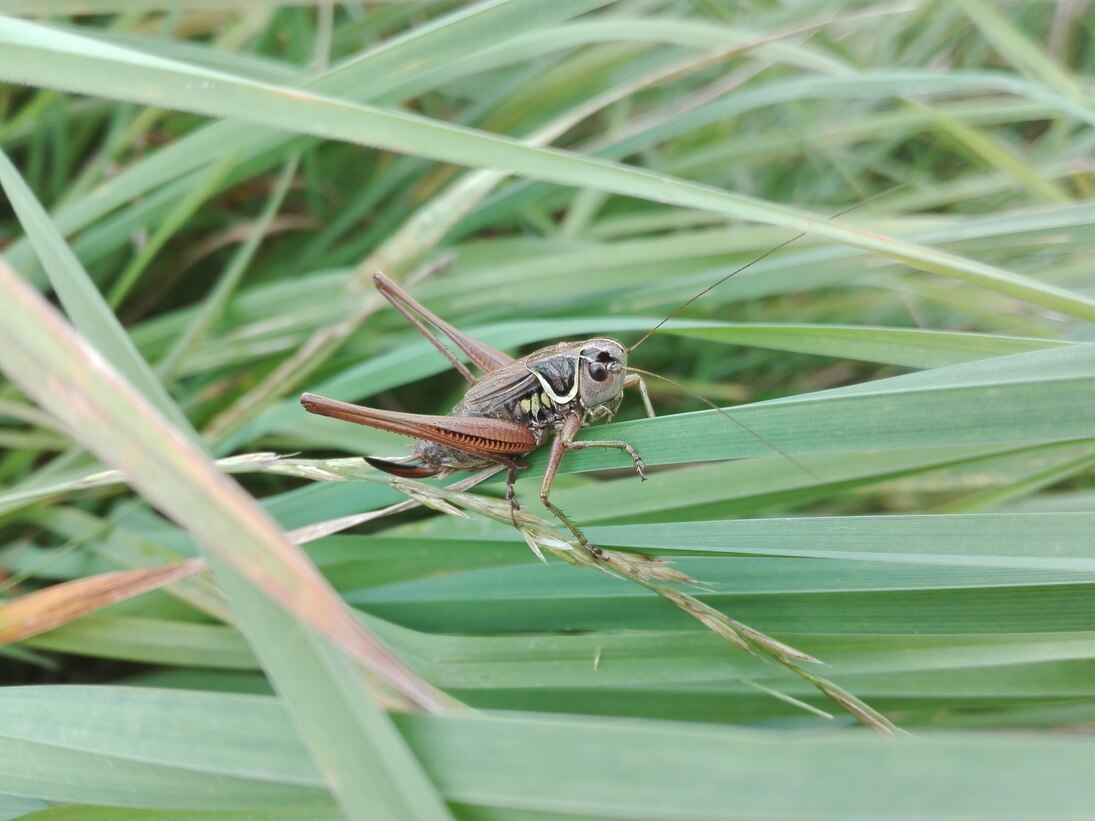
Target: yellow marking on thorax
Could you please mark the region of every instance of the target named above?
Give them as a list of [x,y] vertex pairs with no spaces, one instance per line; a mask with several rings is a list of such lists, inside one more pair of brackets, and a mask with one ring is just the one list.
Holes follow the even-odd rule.
[[573,400],[578,393],[579,385],[579,377],[581,358],[576,356],[575,361],[575,372],[572,386],[569,392],[563,396],[556,394],[550,384],[543,375],[531,368],[525,367],[537,378],[544,390],[544,395],[548,400],[545,404],[545,406],[552,401],[561,404],[566,404]]
[[545,394],[540,394],[534,394],[524,399],[520,400],[520,408],[528,415],[534,417],[539,413],[542,407],[548,407],[551,401]]
[[541,396],[537,394],[533,394],[528,397],[520,401],[520,406],[525,413],[531,416],[536,416],[541,409]]

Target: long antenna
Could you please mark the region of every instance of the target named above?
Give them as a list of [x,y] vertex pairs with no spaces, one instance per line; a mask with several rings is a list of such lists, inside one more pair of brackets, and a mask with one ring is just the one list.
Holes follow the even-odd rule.
[[820,481],[820,477],[802,463],[781,449],[768,439],[739,420],[710,400],[695,392],[678,382],[670,378],[654,372],[634,367],[629,365],[627,371],[638,373],[664,381],[708,406],[731,421],[777,454],[786,459],[815,481]]
[[[633,352],[644,342],[670,320],[677,316],[690,305],[741,272],[762,261],[773,254],[805,236],[807,232],[801,232],[777,245],[726,275],[694,295],[674,310],[643,335],[636,343],[627,349],[629,353]],[[868,198],[832,215],[830,221],[850,212],[904,187],[902,184]]]
[[761,261],[804,236],[806,231],[784,241],[723,277],[694,295],[674,310],[643,335],[636,343],[627,349],[629,353],[634,351],[651,336],[670,320],[677,316],[690,305],[734,276]]
[[[658,379],[674,386],[705,404],[728,419],[776,453],[782,456],[815,481],[820,481],[819,477],[812,471],[761,434],[751,428],[709,400],[674,380],[653,372],[629,366],[628,370]],[[764,253],[719,279],[715,282],[692,296],[649,330],[633,345],[628,348],[628,353],[632,352],[669,321],[678,315],[690,305],[731,278],[803,237],[808,232],[802,232],[773,247]],[[881,197],[886,196],[905,186],[902,184],[868,198],[832,215],[829,220],[835,219]]]

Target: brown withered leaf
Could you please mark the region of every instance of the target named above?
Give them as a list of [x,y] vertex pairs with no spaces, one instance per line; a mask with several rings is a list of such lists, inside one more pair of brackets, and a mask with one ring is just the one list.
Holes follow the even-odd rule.
[[111,572],[61,583],[15,598],[0,605],[0,644],[17,642],[51,630],[110,605],[189,577],[208,569],[208,565],[203,558],[193,558],[185,561],[153,568],[143,568]]

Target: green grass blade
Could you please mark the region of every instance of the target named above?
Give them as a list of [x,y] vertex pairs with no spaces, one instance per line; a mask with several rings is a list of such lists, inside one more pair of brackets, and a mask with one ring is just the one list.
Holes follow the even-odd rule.
[[161,413],[179,430],[193,439],[196,435],[185,416],[181,412],[135,347],[80,263],[7,156],[0,151],[0,180],[50,279],[52,285],[72,322],[108,361]]
[[157,365],[158,372],[171,375],[181,360],[185,359],[200,343],[225,310],[238,285],[284,199],[298,167],[299,155],[294,155],[285,163],[282,173],[266,206],[256,222],[252,232],[236,254],[190,326],[175,342],[163,359]]
[[[308,82],[308,87],[325,94],[374,100],[436,67],[450,65],[454,58],[496,42],[501,35],[516,35],[603,6],[607,0],[556,0],[550,4],[532,0],[492,0],[460,9],[427,24],[412,29],[336,67]],[[97,189],[94,196],[72,204],[56,215],[57,223],[65,233],[78,231],[122,204],[154,192],[166,184],[200,168],[227,152],[238,151],[267,158],[271,166],[279,160],[277,151],[290,137],[236,121],[215,123],[136,164]],[[17,244],[8,254],[15,266],[24,267],[29,257]]]
[[[972,733],[930,733],[921,738],[894,742],[848,732],[782,737],[753,730],[575,718],[502,716],[400,719],[400,727],[452,802],[474,808],[477,817],[504,818],[523,811],[568,817],[609,817],[629,819],[691,819],[788,815],[856,815],[897,818],[915,814],[978,814],[987,810],[1005,814],[1083,815],[1094,796],[1087,771],[1093,745],[1085,739],[996,734],[988,741]],[[274,700],[267,698],[116,688],[71,687],[45,691],[40,688],[7,689],[0,698],[5,736],[0,765],[10,775],[20,753],[35,767],[43,745],[57,745],[68,753],[53,782],[59,786],[81,766],[90,767],[80,780],[101,803],[130,804],[120,793],[127,775],[156,767],[171,774],[193,772],[194,791],[157,794],[157,805],[213,808],[300,809],[309,792],[300,784],[315,776]],[[151,728],[134,751],[123,717],[187,716],[184,722],[139,724]],[[72,732],[60,736],[51,726],[98,730],[91,745],[75,746]],[[55,722],[21,721],[28,712],[57,715]],[[605,783],[630,783],[625,794],[605,792]],[[95,755],[108,766],[94,768]]]
[[315,571],[241,489],[217,471],[132,392],[108,365],[95,359],[55,312],[5,266],[0,273],[7,299],[0,306],[0,367],[73,430],[94,453],[122,468],[153,504],[187,525],[206,551],[222,586],[240,614],[241,621],[299,724],[303,735],[343,806],[352,812],[380,811],[394,818],[408,815],[444,818],[447,813],[380,710],[373,704],[359,673],[346,654],[324,643],[332,640],[349,649],[412,700],[436,705],[436,695],[357,625]]
[[223,157],[203,174],[200,179],[174,207],[145,244],[121,273],[107,296],[108,303],[115,311],[136,284],[141,276],[171,237],[215,192],[225,178],[236,159],[232,154]]
[[990,5],[978,0],[959,0],[958,6],[978,27],[1003,56],[1018,67],[1030,73],[1047,86],[1081,102],[1085,102],[1085,94],[1074,79],[1070,77],[1044,53],[1026,36]]
[[[844,453],[943,445],[1015,445],[1091,438],[1095,433],[1092,418],[1075,410],[1095,403],[1095,345],[1078,346],[1012,355],[935,369],[860,385],[734,408],[729,413],[741,426],[713,411],[613,424],[598,429],[596,438],[622,439],[633,444],[651,465],[773,454],[772,444],[787,454]],[[563,463],[567,470],[590,470],[626,466],[627,458],[587,450],[567,455]],[[539,453],[530,460],[535,469],[543,465],[546,459]],[[934,422],[937,418],[947,420],[942,428]],[[854,437],[848,426],[854,419]]]
[[[243,118],[265,125],[476,167],[500,167],[525,176],[565,185],[574,185],[710,211],[732,217],[770,223],[868,250],[919,269],[967,282],[1085,319],[1095,320],[1095,299],[991,266],[907,242],[819,219],[814,215],[667,176],[556,150],[531,148],[519,142],[410,115],[269,86],[113,48],[13,20],[0,20],[0,43],[7,44],[0,56],[0,75],[12,82],[54,86],[67,90],[142,103],[159,102],[165,86],[173,89],[170,105],[208,115]],[[60,51],[69,57],[63,64],[55,59]]]
[[[0,593],[9,636],[63,624],[0,652],[11,681],[48,686],[0,690],[0,820],[35,812],[42,818],[314,818],[451,815],[478,819],[1085,815],[1093,796],[1083,729],[1095,721],[1095,587],[1092,315],[1095,205],[1088,180],[1095,145],[1091,39],[1074,9],[966,2],[824,12],[823,4],[611,3],[587,0],[237,6],[220,0],[93,1],[82,9],[56,0],[0,19],[0,76],[41,85],[0,84],[0,143],[12,166],[0,181],[22,210],[0,214],[0,255],[35,288],[69,302],[128,287],[121,336],[168,388],[176,428],[227,432],[205,445],[226,459],[182,458],[171,427],[147,425],[146,400],[108,372],[113,316],[75,318],[90,346],[62,347],[67,371],[39,358],[51,327],[4,285],[0,303],[0,360],[62,415],[46,413],[14,382],[0,379]],[[646,483],[617,452],[568,453],[551,497],[628,574],[680,581],[670,594],[574,566],[549,548],[545,567],[514,529],[501,475],[458,498],[429,483],[399,485],[416,498],[457,500],[480,514],[464,520],[412,505],[360,458],[407,454],[407,439],[304,413],[293,386],[376,407],[443,415],[464,397],[465,381],[369,287],[370,267],[384,265],[396,280],[450,258],[452,265],[407,290],[455,327],[517,357],[555,341],[608,335],[631,344],[686,300],[805,228],[812,232],[703,295],[628,358],[683,385],[648,379],[656,419],[627,391],[618,418],[579,431],[582,439],[625,438],[652,464]],[[300,608],[372,634],[406,669],[470,709],[456,717],[390,718],[377,707],[406,702],[299,616]],[[732,646],[747,625],[826,663],[824,677],[918,738],[874,745],[815,683]],[[534,452],[514,485],[526,522],[548,546],[553,528],[537,497],[547,454]],[[300,539],[370,516],[365,532],[316,538],[288,556],[270,520]],[[106,602],[202,565],[203,540],[218,568],[105,606]],[[53,289],[42,262],[76,257]],[[236,513],[273,539],[238,535]],[[688,391],[730,408],[721,416]]]
[[661,332],[737,345],[768,348],[920,368],[930,368],[956,364],[976,359],[1055,347],[1063,344],[1049,340],[1011,338],[999,335],[959,333],[912,329],[874,328],[868,326],[810,325],[771,325],[749,324],[692,326],[673,323]]

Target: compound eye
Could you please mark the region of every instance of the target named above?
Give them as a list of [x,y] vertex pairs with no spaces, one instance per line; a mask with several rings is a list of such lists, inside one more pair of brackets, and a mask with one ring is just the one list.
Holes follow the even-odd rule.
[[603,382],[608,378],[609,374],[607,366],[603,362],[595,361],[589,364],[588,371],[589,375],[595,382]]

